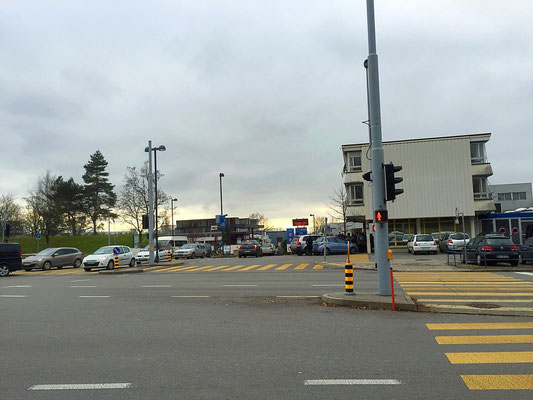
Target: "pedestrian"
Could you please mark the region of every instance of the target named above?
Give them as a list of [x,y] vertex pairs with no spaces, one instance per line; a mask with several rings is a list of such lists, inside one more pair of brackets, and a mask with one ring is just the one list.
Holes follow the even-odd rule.
[[306,240],[306,244],[305,253],[308,255],[312,255],[313,240],[311,236],[308,236]]

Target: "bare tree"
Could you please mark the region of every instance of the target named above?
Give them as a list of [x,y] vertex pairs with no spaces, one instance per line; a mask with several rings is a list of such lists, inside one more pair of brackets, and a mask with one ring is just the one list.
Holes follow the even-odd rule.
[[325,222],[325,217],[319,216],[315,216],[315,223],[314,221],[315,227],[315,233],[322,233],[324,228]]
[[250,220],[251,219],[255,219],[257,220],[259,225],[263,225],[263,226],[262,230],[266,232],[273,231],[274,227],[270,220],[267,218],[262,214],[258,212],[256,212],[249,215]]
[[7,212],[7,221],[11,226],[11,235],[15,236],[19,235],[23,233],[23,227],[21,207],[16,200],[16,196],[12,193],[8,193],[10,194],[0,196],[0,215]]
[[336,221],[340,221],[343,223],[344,233],[346,233],[347,229],[347,219],[348,197],[345,188],[342,184],[338,189],[333,189],[334,193],[329,197],[330,201],[327,205],[331,212],[329,215],[332,219],[332,222]]

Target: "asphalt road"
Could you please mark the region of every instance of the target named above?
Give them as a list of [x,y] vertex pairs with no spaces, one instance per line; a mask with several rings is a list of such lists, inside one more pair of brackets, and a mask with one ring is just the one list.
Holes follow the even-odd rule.
[[[2,400],[21,399],[322,399],[530,399],[532,390],[471,390],[460,375],[531,375],[531,361],[526,362],[532,343],[505,343],[504,339],[492,344],[438,344],[436,337],[455,335],[531,335],[533,329],[447,330],[430,330],[426,323],[458,323],[531,322],[531,318],[521,318],[373,311],[323,306],[318,299],[279,298],[274,296],[315,296],[342,287],[315,285],[342,285],[343,270],[315,270],[268,272],[152,273],[106,276],[96,274],[15,276],[0,280],[0,304],[0,391]],[[516,352],[514,362],[484,362],[469,364],[450,360],[446,352]],[[375,272],[363,271],[358,274],[360,285],[375,286]],[[88,386],[65,390],[66,386],[36,386],[36,385],[110,385],[117,388],[96,389]],[[171,296],[212,296],[208,297],[175,297]]]

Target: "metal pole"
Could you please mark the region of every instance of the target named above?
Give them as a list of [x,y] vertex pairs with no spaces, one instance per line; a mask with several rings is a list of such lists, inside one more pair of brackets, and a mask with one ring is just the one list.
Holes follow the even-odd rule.
[[466,266],[466,239],[465,224],[464,213],[462,213],[462,217],[463,233],[463,248],[464,262]]
[[[223,213],[223,209],[222,190],[222,177],[226,176],[222,173],[219,173],[220,189],[220,217],[222,218],[224,214]],[[221,229],[222,238],[221,236],[222,242],[222,255],[224,255],[225,240],[224,235],[224,231],[226,228],[226,221],[224,225],[224,228]],[[253,240],[253,235],[252,238]]]
[[[382,139],[380,109],[379,76],[378,67],[378,57],[376,51],[376,45],[374,13],[374,0],[367,0],[368,48],[369,46],[369,54],[367,59],[368,73],[368,93],[369,115],[369,123],[371,135],[371,168],[373,183],[372,187],[373,193],[373,206],[374,216],[376,210],[387,210],[385,198],[384,175],[383,169],[384,161],[384,154],[382,144]],[[374,221],[376,226],[374,246],[375,246],[375,259],[377,264],[378,274],[378,291],[379,295],[391,296],[390,281],[390,272],[389,274],[390,263],[387,258],[388,244],[388,222],[378,223]]]
[[173,217],[173,204],[177,199],[172,198],[171,201],[171,236],[174,236],[174,231],[173,222],[174,224]]
[[110,228],[110,219],[108,219],[108,245],[111,245],[111,241]]
[[152,158],[152,146],[151,141],[148,141],[148,146],[147,148],[149,156],[149,163],[148,184],[149,210],[148,214],[149,218],[149,264],[152,265],[154,264],[154,257],[153,244],[154,234],[153,230],[154,226],[153,213],[153,187]]
[[324,242],[323,240],[324,246],[324,262],[326,262],[326,258],[327,242],[327,217],[325,217],[324,232]]
[[155,244],[156,242],[155,249],[155,262],[159,262],[159,258],[158,235],[158,194],[157,183],[158,179],[157,162],[157,148],[154,148],[154,172],[155,203]]

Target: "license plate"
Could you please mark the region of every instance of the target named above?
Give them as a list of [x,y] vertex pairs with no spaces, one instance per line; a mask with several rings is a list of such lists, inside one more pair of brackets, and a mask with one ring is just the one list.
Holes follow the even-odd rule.
[[506,255],[505,255],[497,255],[497,258],[500,259],[505,259],[510,257]]

